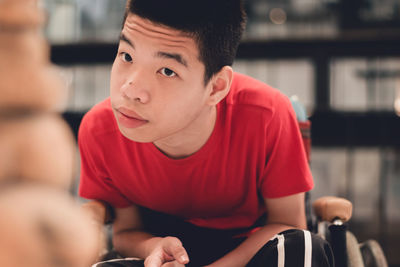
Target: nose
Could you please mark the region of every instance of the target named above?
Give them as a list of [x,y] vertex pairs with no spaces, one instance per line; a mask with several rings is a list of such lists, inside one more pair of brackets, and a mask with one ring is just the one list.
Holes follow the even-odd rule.
[[124,97],[129,99],[130,100],[144,104],[148,103],[150,100],[150,94],[143,83],[146,79],[144,76],[139,74],[140,73],[136,73],[134,74],[129,76],[128,78],[122,86],[121,90]]

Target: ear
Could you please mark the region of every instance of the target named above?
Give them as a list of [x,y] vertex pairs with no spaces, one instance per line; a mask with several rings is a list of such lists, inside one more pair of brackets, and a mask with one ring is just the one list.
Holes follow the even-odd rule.
[[209,97],[208,102],[209,105],[215,105],[217,104],[229,93],[233,78],[233,71],[231,67],[229,66],[224,66],[218,73],[213,76],[210,82],[210,84],[211,88]]

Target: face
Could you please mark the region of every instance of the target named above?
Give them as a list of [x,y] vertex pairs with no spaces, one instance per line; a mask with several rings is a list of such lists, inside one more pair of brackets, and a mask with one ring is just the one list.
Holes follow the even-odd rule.
[[204,64],[199,61],[199,53],[197,45],[194,40],[177,30],[154,24],[133,14],[129,14],[124,25],[121,35],[118,52],[112,68],[110,89],[112,106],[119,128],[123,135],[132,140],[139,142],[153,142],[179,136],[184,138],[185,132],[194,131],[193,127],[208,107],[207,98],[210,92],[210,85],[204,86]]

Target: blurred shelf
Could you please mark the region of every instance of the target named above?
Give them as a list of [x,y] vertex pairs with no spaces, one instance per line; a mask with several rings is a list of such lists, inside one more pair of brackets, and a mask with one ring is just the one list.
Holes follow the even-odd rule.
[[85,65],[102,64],[106,63],[110,64],[112,63],[117,52],[118,46],[117,44],[107,43],[69,43],[71,44],[55,45],[51,45],[51,61],[56,64],[65,66],[68,65]]
[[391,112],[374,111],[364,112],[350,112],[328,111],[320,111],[314,113],[310,119],[312,123],[311,131],[313,146],[332,147],[336,147],[340,146],[347,147],[354,147],[389,146],[400,147],[400,117]]
[[[308,58],[355,57],[396,57],[400,56],[400,37],[396,38],[389,38],[373,39],[369,38],[355,39],[346,38],[336,39],[307,39],[256,41],[245,41],[240,44],[237,55],[238,59],[285,59]],[[51,46],[51,60],[56,64],[63,65],[112,63],[114,59],[118,46],[116,43],[70,43],[72,44],[54,45]]]
[[306,58],[333,57],[377,57],[400,56],[400,38],[388,38],[376,39],[364,38],[360,39],[340,38],[338,39],[327,39],[281,40],[259,41],[247,41],[242,43],[239,47],[237,57],[240,58],[253,59],[257,58],[280,59]]

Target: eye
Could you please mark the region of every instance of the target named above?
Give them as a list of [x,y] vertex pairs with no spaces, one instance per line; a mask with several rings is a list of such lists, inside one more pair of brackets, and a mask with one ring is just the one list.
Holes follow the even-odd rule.
[[161,70],[161,74],[167,77],[173,77],[177,75],[175,72],[168,68],[162,68]]
[[132,58],[128,53],[124,52],[123,52],[119,55],[121,55],[122,59],[124,62],[128,62],[128,63],[132,62]]

